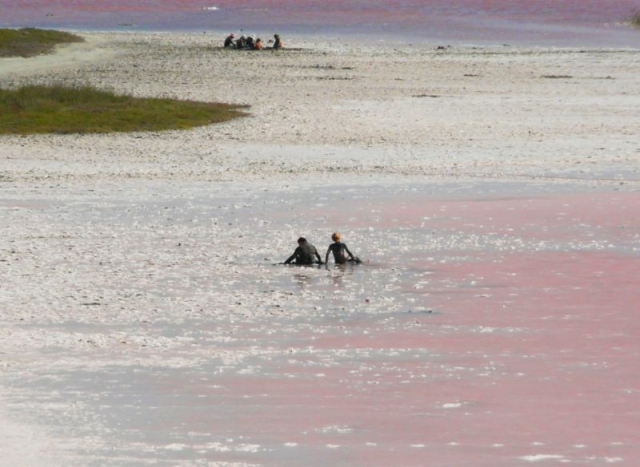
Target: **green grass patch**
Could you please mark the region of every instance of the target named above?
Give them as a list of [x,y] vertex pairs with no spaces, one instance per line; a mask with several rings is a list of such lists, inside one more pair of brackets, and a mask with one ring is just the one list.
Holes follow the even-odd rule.
[[44,86],[28,85],[15,90],[0,90],[0,134],[12,134],[17,135],[50,133],[61,134],[72,134],[153,131],[184,129],[224,122],[247,114],[241,110],[247,106],[154,98],[136,98],[107,91],[99,90],[89,86],[68,87],[64,86]]
[[542,75],[541,78],[546,79],[571,79],[574,77],[570,75]]
[[69,33],[57,31],[32,28],[24,28],[22,29],[0,29],[0,57],[21,57],[25,58],[45,54],[52,53],[55,47],[60,44],[83,42],[84,39],[76,35]]

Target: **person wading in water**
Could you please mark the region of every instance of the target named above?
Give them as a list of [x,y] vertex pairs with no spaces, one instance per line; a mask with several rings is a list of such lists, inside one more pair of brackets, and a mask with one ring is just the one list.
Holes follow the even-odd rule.
[[[341,234],[337,232],[331,236],[334,243],[329,246],[326,255],[325,262],[328,262],[330,252],[333,253],[334,260],[336,264],[344,264],[348,261],[352,261],[359,262],[358,258],[357,258],[351,253],[346,244],[341,242]],[[347,260],[347,254],[350,257]]]
[[321,258],[315,246],[309,243],[304,237],[300,237],[297,242],[298,242],[298,246],[295,250],[293,254],[286,260],[284,264],[289,264],[295,260],[295,264],[300,265],[310,265],[314,263],[314,255],[320,265],[322,263]]

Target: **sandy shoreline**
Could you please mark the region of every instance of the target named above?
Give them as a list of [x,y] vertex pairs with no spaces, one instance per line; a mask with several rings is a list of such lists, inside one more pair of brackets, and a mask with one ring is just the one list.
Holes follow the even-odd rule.
[[[341,171],[427,175],[499,177],[563,176],[591,179],[624,178],[637,179],[638,151],[633,137],[639,130],[636,117],[638,56],[636,51],[576,50],[463,49],[435,50],[354,47],[301,43],[302,51],[250,53],[222,50],[210,36],[166,34],[95,35],[90,43],[114,41],[112,47],[104,45],[77,67],[34,75],[30,81],[88,83],[138,95],[219,101],[252,105],[250,118],[190,132],[111,136],[2,138],[8,157],[15,155],[33,175],[69,176],[89,165],[95,170],[114,159],[126,152],[128,160],[143,167],[160,167],[153,176],[169,172],[162,162],[177,165],[176,170],[212,174],[228,171],[244,178],[266,170],[281,173]],[[12,68],[3,66],[2,85],[16,84],[25,79],[6,72]],[[49,163],[55,164],[61,151],[70,168],[38,169]],[[23,177],[13,163],[2,171],[5,177]],[[112,52],[113,47],[121,50],[116,60],[104,61]],[[304,157],[290,157],[304,146]]]
[[[251,105],[249,118],[185,132],[117,135],[0,137],[0,207],[4,242],[0,248],[0,366],[3,403],[0,451],[8,467],[46,464],[22,455],[32,434],[47,465],[135,466],[140,465],[423,465],[424,456],[449,465],[521,466],[540,461],[633,465],[640,455],[632,439],[638,428],[637,323],[631,316],[639,291],[632,274],[638,260],[640,133],[640,55],[638,51],[493,48],[378,48],[287,39],[296,50],[254,53],[222,50],[209,34],[89,34],[88,44],[32,61],[0,59],[0,87],[29,82],[87,83],[138,95],[217,101]],[[366,268],[293,270],[272,265],[288,256],[298,235],[308,235],[323,253],[332,230],[343,230],[349,245],[370,262]],[[565,414],[565,423],[553,424],[557,413]],[[532,397],[523,381],[539,390]],[[572,433],[571,422],[587,427]]]

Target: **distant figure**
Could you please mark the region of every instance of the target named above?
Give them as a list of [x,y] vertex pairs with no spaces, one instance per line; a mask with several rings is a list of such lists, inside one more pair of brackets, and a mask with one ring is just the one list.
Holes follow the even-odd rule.
[[224,43],[224,47],[226,48],[233,47],[234,45],[234,40],[235,36],[232,32],[225,40]]
[[246,39],[247,39],[245,35],[243,35],[238,39],[236,40],[235,44],[237,49],[241,49],[245,48],[246,44]]
[[282,41],[279,35],[275,33],[274,37],[275,41],[274,42],[273,48],[276,49],[282,49],[284,46]]
[[263,48],[263,44],[261,38],[257,38],[257,39],[254,45],[253,50],[262,50]]
[[248,49],[252,50],[253,49],[255,44],[253,36],[248,36],[246,39],[245,45]]
[[355,258],[348,248],[347,245],[341,242],[341,234],[337,232],[332,234],[332,239],[334,243],[330,245],[327,251],[326,255],[325,262],[328,262],[330,252],[333,253],[334,260],[336,264],[344,264],[348,261],[345,253],[350,257],[349,261],[353,261],[360,262],[356,257]]
[[314,255],[316,259],[317,257],[317,262],[321,264],[322,263],[321,258],[315,246],[309,243],[304,237],[300,237],[297,242],[298,242],[298,246],[295,250],[293,254],[285,261],[285,264],[289,264],[295,260],[295,264],[302,265],[310,265],[314,263]]

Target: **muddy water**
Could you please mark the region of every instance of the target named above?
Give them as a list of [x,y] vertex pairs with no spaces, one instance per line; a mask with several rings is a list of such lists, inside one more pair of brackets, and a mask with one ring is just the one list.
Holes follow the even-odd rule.
[[[15,225],[33,225],[28,233],[14,227],[14,254],[32,265],[20,290],[13,290],[4,302],[20,310],[21,321],[12,332],[25,343],[25,360],[4,377],[8,406],[15,417],[38,424],[56,440],[60,456],[83,465],[206,465],[216,461],[237,465],[495,466],[548,465],[567,462],[598,466],[611,463],[634,465],[640,458],[637,440],[640,380],[637,372],[638,344],[639,193],[561,184],[474,182],[395,182],[380,184],[240,187],[224,184],[93,186],[93,195],[67,193],[53,202],[47,189],[15,202],[5,199],[4,209]],[[352,251],[366,261],[364,265],[299,267],[277,265],[292,252],[298,235],[305,235],[324,253],[333,230],[340,230]]]

